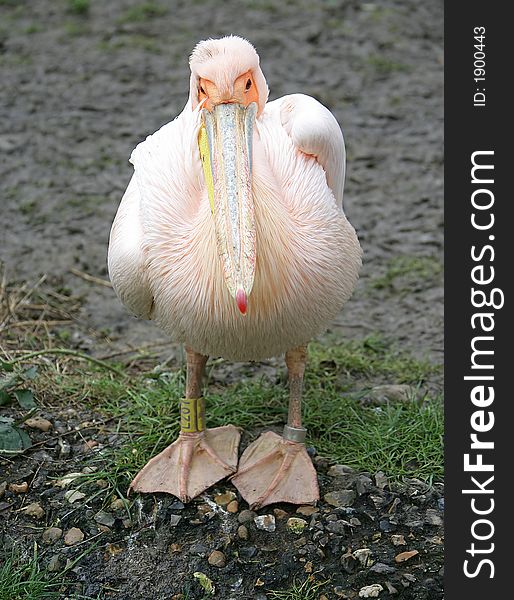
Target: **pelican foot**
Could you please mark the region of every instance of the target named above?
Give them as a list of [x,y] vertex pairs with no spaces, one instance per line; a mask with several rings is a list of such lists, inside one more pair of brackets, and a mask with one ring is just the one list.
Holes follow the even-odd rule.
[[231,478],[232,482],[253,510],[273,503],[284,502],[296,504],[306,504],[313,503],[319,499],[319,490],[316,471],[303,443],[286,440],[273,432],[267,432],[262,435],[245,450],[241,457],[237,473]]
[[183,502],[187,502],[198,495],[217,482],[235,472],[237,467],[240,430],[232,425],[230,425],[193,433],[181,433],[176,441],[150,460],[146,465],[136,476],[130,485],[129,490],[142,493],[162,492],[171,494],[177,497]]

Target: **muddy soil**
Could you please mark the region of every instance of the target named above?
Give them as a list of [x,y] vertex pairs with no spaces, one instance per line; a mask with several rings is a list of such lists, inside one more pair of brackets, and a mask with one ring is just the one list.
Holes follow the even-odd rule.
[[[443,339],[442,233],[442,147],[443,25],[441,1],[396,0],[366,3],[351,0],[279,2],[274,0],[140,3],[129,0],[92,3],[81,13],[76,2],[40,0],[33,2],[0,1],[0,158],[0,257],[11,280],[34,282],[43,274],[51,285],[82,297],[80,323],[70,326],[80,348],[101,354],[166,340],[156,327],[129,317],[110,289],[84,277],[107,279],[106,250],[111,222],[132,171],[127,159],[135,145],[181,111],[188,93],[188,54],[198,40],[234,32],[255,43],[273,99],[287,93],[302,92],[316,97],[333,111],[344,130],[348,155],[345,210],[361,239],[365,263],[355,295],[329,329],[335,337],[361,337],[375,331],[411,353],[441,364]],[[328,465],[321,459],[317,465],[323,494],[341,489],[355,489],[355,500],[347,507],[334,507],[323,500],[302,536],[287,531],[286,522],[295,510],[285,506],[274,533],[261,532],[250,520],[248,541],[237,538],[238,517],[217,509],[198,516],[198,506],[211,502],[215,492],[183,509],[164,498],[145,499],[138,518],[124,524],[121,512],[101,537],[101,550],[93,552],[75,571],[83,594],[119,598],[202,598],[199,582],[184,584],[186,572],[203,571],[215,582],[218,598],[265,598],[266,590],[284,588],[293,573],[308,574],[310,567],[332,582],[318,591],[328,598],[355,597],[364,585],[381,583],[380,598],[441,599],[441,489],[411,482],[396,489],[378,487],[372,473],[369,490],[358,493],[355,482],[328,475]],[[93,502],[86,512],[71,515],[50,494],[43,501],[46,525],[60,518],[64,527],[83,527],[88,539],[96,534],[90,518],[100,509]],[[19,480],[25,467],[35,499],[40,493],[32,479],[46,481],[45,455],[32,454],[28,463],[17,463],[7,480]],[[59,453],[43,446],[57,475],[87,466],[87,458],[77,455],[78,465],[56,463]],[[209,566],[206,559],[215,548],[227,554],[224,568]],[[402,564],[393,559],[404,549],[420,552]],[[355,557],[354,550],[370,548],[373,564]],[[400,261],[409,266],[391,280],[391,267]],[[160,357],[179,356],[172,343],[161,351]],[[393,546],[391,535],[405,535],[406,546]],[[75,551],[55,541],[64,560]],[[226,377],[237,377],[239,367],[223,366]],[[19,496],[6,490],[8,501],[19,508]],[[182,518],[174,529],[168,525],[173,514]],[[86,414],[68,417],[79,422],[91,420]],[[277,361],[270,361],[258,368],[267,369]]]

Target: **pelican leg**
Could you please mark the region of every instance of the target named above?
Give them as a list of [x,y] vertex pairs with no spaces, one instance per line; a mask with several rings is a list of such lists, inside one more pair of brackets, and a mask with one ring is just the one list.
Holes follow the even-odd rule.
[[201,493],[215,483],[236,471],[240,430],[231,425],[205,430],[205,404],[201,394],[201,382],[208,357],[186,348],[187,362],[186,389],[185,397],[181,401],[181,431],[177,440],[148,462],[146,466],[138,473],[128,489],[143,493],[163,492],[173,494],[181,500],[187,502]]
[[286,352],[286,364],[288,369],[290,393],[288,421],[284,428],[283,437],[271,432],[264,433],[246,449],[241,457],[238,470],[232,481],[246,501],[255,509],[272,503],[285,502],[296,504],[315,503],[319,498],[319,490],[316,472],[304,444],[306,430],[302,427],[301,412],[301,401],[307,352],[306,345]]

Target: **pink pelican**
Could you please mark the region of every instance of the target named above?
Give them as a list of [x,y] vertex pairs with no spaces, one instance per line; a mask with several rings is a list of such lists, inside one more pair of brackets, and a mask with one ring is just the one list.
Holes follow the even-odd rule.
[[[176,441],[147,463],[130,485],[137,492],[168,492],[186,502],[228,475],[250,506],[257,507],[277,502],[311,503],[320,498],[316,473],[305,447],[301,415],[301,400],[308,341],[323,331],[349,298],[355,286],[361,262],[361,249],[355,232],[342,210],[346,152],[342,133],[334,116],[314,98],[297,93],[268,102],[268,88],[254,47],[242,37],[230,36],[198,42],[190,58],[191,73],[189,99],[181,114],[137,146],[130,157],[135,171],[121,202],[111,230],[108,260],[110,278],[119,299],[134,316],[153,320],[175,340],[186,344],[187,366],[185,397],[181,402],[181,432]],[[288,419],[282,437],[268,430],[246,449],[238,462],[239,429],[232,425],[206,429],[201,379],[209,355],[237,361],[260,360],[284,353],[289,375],[290,395]]]

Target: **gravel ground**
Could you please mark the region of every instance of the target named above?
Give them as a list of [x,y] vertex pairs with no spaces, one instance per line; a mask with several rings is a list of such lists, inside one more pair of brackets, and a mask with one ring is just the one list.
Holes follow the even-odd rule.
[[[315,96],[332,110],[344,129],[348,154],[345,211],[361,238],[365,262],[356,293],[330,329],[335,336],[360,338],[375,331],[414,355],[442,363],[443,327],[442,246],[443,242],[442,175],[443,10],[441,1],[393,0],[369,4],[350,0],[280,2],[272,0],[209,2],[137,3],[132,0],[89,3],[69,0],[22,2],[0,1],[0,6],[0,119],[0,181],[2,208],[0,216],[0,254],[10,280],[34,282],[44,273],[49,284],[82,297],[80,324],[73,329],[83,348],[97,353],[164,340],[160,330],[128,316],[110,289],[78,276],[77,272],[106,280],[106,250],[110,225],[131,174],[128,156],[135,145],[181,111],[188,94],[188,54],[199,39],[233,33],[247,37],[256,46],[273,98],[298,91]],[[441,491],[413,481],[397,488],[377,485],[375,474],[331,475],[322,458],[317,465],[323,493],[352,489],[356,495],[349,506],[333,506],[324,499],[315,515],[305,517],[308,527],[300,536],[285,526],[294,509],[276,516],[276,532],[262,532],[250,520],[247,541],[238,536],[242,507],[234,516],[219,509],[208,511],[214,492],[183,509],[168,499],[143,500],[139,517],[129,525],[116,510],[106,533],[113,548],[91,554],[76,572],[84,594],[96,595],[103,583],[105,598],[202,598],[198,582],[185,589],[180,573],[202,571],[214,580],[219,598],[265,598],[266,590],[281,588],[292,573],[308,574],[322,568],[331,581],[317,596],[354,598],[365,585],[382,584],[381,598],[441,599]],[[9,482],[22,481],[24,467],[32,486],[26,499],[7,489],[1,502],[10,504],[8,524],[28,539],[25,524],[35,518],[10,510],[38,499],[38,487],[46,482],[45,456],[32,455],[31,461],[15,465],[5,479]],[[41,498],[44,513],[37,527],[61,519],[65,530],[73,525],[59,496]],[[93,518],[99,508],[93,503],[88,514],[79,512],[75,524],[91,538],[100,525]],[[228,566],[221,568],[207,564],[212,550],[223,551]],[[49,463],[57,474],[74,470],[69,463],[56,465],[58,450]],[[403,563],[395,562],[394,556],[411,549],[420,552]],[[61,561],[74,552],[60,539],[52,543],[62,552]],[[90,420],[90,415],[71,415],[72,423]],[[394,546],[393,535],[404,535],[405,545]],[[175,529],[168,526],[173,514],[182,517]],[[223,366],[225,375],[235,377],[239,371]],[[77,451],[77,469],[88,463]],[[365,482],[359,494],[356,481]]]

